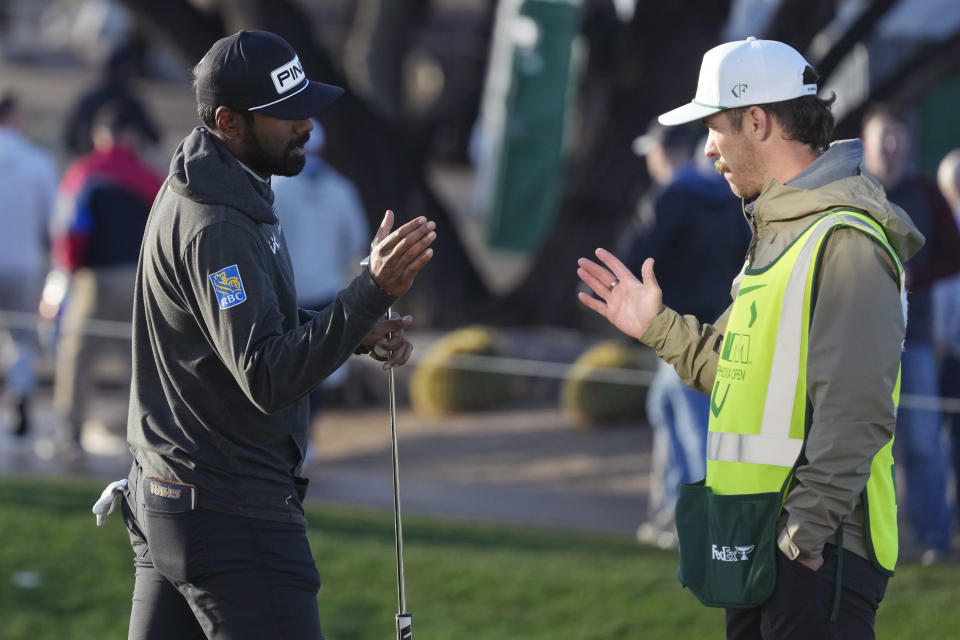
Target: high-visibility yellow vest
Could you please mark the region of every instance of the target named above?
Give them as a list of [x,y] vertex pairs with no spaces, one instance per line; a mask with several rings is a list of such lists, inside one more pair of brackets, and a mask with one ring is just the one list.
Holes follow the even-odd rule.
[[[834,210],[821,217],[789,246],[773,263],[763,269],[745,270],[727,325],[711,399],[708,436],[706,485],[716,494],[747,494],[781,491],[784,497],[792,471],[802,451],[812,412],[806,391],[808,337],[821,255],[827,239],[837,228],[851,228],[863,232],[887,250],[899,272],[902,303],[905,295],[902,265],[880,226],[868,216],[851,210]],[[898,551],[892,437],[872,459],[870,476],[863,497],[868,545],[875,565],[884,572],[893,573]],[[899,403],[900,374],[892,394],[895,406]]]

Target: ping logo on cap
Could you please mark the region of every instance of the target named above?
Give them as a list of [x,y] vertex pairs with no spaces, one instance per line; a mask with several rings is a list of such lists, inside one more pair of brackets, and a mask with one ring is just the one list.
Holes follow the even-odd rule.
[[291,61],[275,69],[271,73],[271,78],[278,94],[282,94],[289,90],[301,82],[305,75],[297,55]]

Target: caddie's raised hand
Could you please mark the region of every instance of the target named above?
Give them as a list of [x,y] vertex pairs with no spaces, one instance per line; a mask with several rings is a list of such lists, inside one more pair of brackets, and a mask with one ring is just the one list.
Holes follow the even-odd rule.
[[603,249],[596,249],[596,255],[605,267],[585,258],[579,258],[577,275],[599,298],[595,298],[584,292],[578,292],[578,299],[586,306],[600,314],[625,334],[638,339],[644,334],[662,306],[662,293],[653,270],[654,260],[647,257],[641,268],[641,279],[637,279],[629,269],[611,253]]
[[373,279],[382,290],[392,297],[400,297],[410,288],[416,275],[432,258],[433,250],[430,246],[436,238],[435,223],[421,216],[392,231],[394,216],[393,211],[387,210],[371,244],[370,260],[368,268]]
[[360,343],[359,350],[364,353],[369,353],[371,357],[384,363],[383,368],[388,369],[405,364],[408,360],[413,350],[413,346],[409,339],[405,336],[404,329],[412,324],[413,319],[410,315],[402,316],[396,313],[392,313],[391,319],[384,317],[379,320]]

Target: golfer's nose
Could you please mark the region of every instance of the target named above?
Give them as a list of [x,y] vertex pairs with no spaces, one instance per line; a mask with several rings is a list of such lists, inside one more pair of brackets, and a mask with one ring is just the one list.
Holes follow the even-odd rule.
[[301,135],[305,133],[311,132],[314,128],[313,124],[309,118],[307,119],[294,121],[294,131],[296,135]]

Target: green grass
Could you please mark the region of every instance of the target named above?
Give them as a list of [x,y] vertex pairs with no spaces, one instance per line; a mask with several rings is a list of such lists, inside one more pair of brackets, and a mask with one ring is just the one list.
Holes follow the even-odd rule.
[[[675,582],[675,554],[642,547],[629,540],[600,536],[553,533],[459,523],[436,519],[406,518],[405,529],[408,603],[413,615],[415,636],[418,640],[488,639],[495,640],[680,639],[722,638],[723,612],[702,607]],[[131,553],[120,518],[115,513],[103,528],[96,528],[89,509],[102,487],[91,480],[0,478],[0,640],[125,639],[132,582]],[[384,639],[394,637],[393,619],[396,609],[395,562],[391,515],[325,506],[310,506],[310,539],[324,582],[318,601],[327,640]],[[879,638],[960,638],[960,567],[924,568],[903,565],[889,587],[876,627]],[[37,573],[41,584],[32,588],[17,587],[13,577],[20,572]]]

